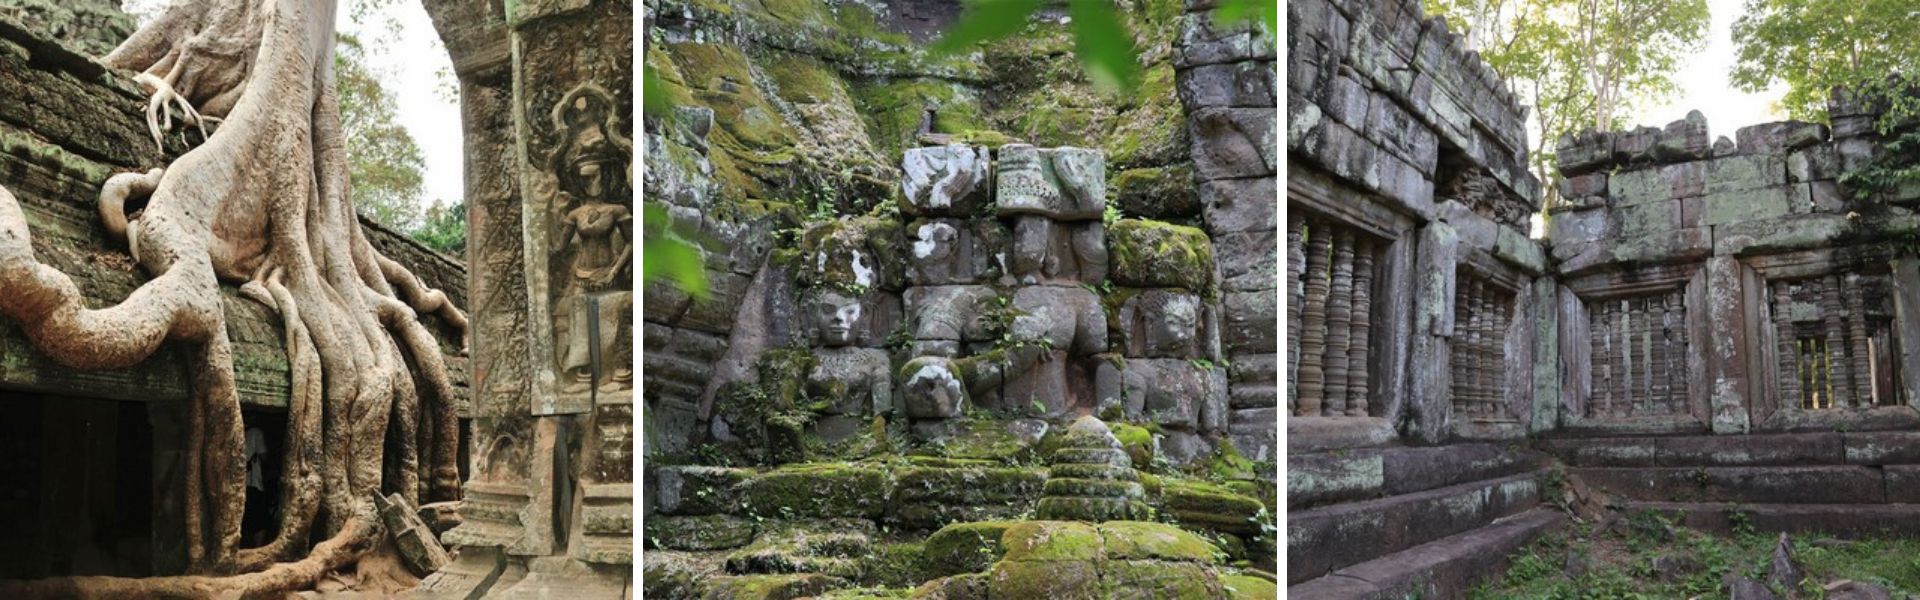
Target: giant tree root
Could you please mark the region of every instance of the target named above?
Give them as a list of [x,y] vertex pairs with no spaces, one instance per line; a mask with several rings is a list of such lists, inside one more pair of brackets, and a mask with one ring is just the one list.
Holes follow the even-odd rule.
[[86,598],[92,600],[133,600],[166,599],[197,600],[265,599],[280,600],[289,592],[311,587],[324,576],[346,565],[371,549],[383,534],[378,517],[370,514],[351,519],[341,532],[314,547],[306,557],[296,562],[275,564],[258,572],[229,576],[186,576],[149,578],[75,577],[22,581],[0,581],[0,597],[29,599],[50,598]]
[[[396,491],[415,503],[458,499],[453,390],[438,343],[418,317],[434,313],[465,345],[467,318],[447,297],[374,249],[360,229],[349,193],[333,62],[336,0],[180,0],[104,59],[110,66],[130,70],[150,92],[149,125],[158,133],[179,113],[186,127],[222,120],[205,142],[162,169],[113,176],[103,186],[98,205],[105,227],[153,278],[114,306],[90,309],[72,279],[35,259],[24,212],[11,194],[0,188],[0,312],[20,323],[35,348],[57,362],[79,369],[117,369],[139,364],[166,343],[185,350],[192,392],[186,415],[185,537],[190,571],[210,576],[143,579],[85,578],[13,584],[3,590],[106,597],[252,597],[298,588],[359,558],[375,542],[378,526],[366,522],[367,497]],[[275,310],[282,321],[292,380],[280,525],[274,541],[260,548],[238,549],[244,490],[243,434],[221,284]],[[329,541],[308,548],[315,535]]]

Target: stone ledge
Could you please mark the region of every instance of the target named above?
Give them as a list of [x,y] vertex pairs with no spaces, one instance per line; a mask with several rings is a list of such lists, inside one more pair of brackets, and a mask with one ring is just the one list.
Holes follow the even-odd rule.
[[1859,504],[1887,503],[1885,475],[1871,466],[1837,466],[1690,467],[1573,468],[1568,473],[1582,479],[1591,486],[1606,490],[1622,498],[1639,501],[1661,501],[1684,500],[1699,502]]
[[1539,489],[1535,472],[1435,489],[1422,492],[1303,511],[1291,511],[1288,520],[1288,583],[1296,583],[1330,573],[1339,569],[1473,529],[1538,505]]
[[1541,535],[1563,528],[1568,520],[1564,514],[1548,509],[1536,509],[1469,532],[1438,540],[1373,560],[1347,567],[1327,576],[1289,587],[1286,591],[1288,597],[1318,600],[1409,598],[1443,598],[1462,597],[1478,582],[1504,572],[1510,555]]
[[1842,537],[1877,536],[1920,536],[1920,504],[1762,504],[1657,502],[1628,502],[1619,508],[1628,515],[1647,510],[1675,519],[1679,525],[1712,533],[1729,534],[1734,531],[1735,515],[1740,515],[1738,521],[1758,532],[1817,533]]

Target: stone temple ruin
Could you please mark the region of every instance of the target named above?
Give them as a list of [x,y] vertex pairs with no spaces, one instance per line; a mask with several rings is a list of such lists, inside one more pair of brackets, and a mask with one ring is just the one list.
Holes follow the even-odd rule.
[[[0,364],[0,392],[10,416],[0,420],[0,597],[278,597],[293,592],[423,596],[629,598],[633,552],[633,287],[632,4],[621,2],[424,1],[458,75],[465,142],[469,254],[450,258],[346,212],[327,212],[306,222],[313,250],[334,300],[362,294],[381,317],[332,312],[302,291],[300,251],[250,228],[338,197],[338,123],[315,67],[334,64],[330,53],[334,2],[181,2],[155,19],[155,30],[186,23],[195,49],[165,48],[177,35],[143,35],[113,1],[0,1]],[[358,317],[370,343],[343,365],[319,340],[352,329]],[[140,72],[153,40],[174,75]],[[129,351],[118,344],[155,330],[149,309],[173,324]],[[148,107],[164,103],[172,120],[150,128]],[[304,136],[269,148],[277,134]],[[354,401],[351,435],[341,428]]]
[[948,58],[924,50],[960,13],[962,3],[795,2],[791,10],[763,10],[744,3],[668,2],[653,17],[647,61],[674,103],[671,114],[648,117],[647,189],[682,229],[700,232],[711,296],[702,300],[665,285],[648,284],[642,324],[646,438],[642,590],[651,598],[1109,598],[1137,590],[1176,590],[1184,598],[1271,598],[1277,592],[1274,490],[1278,413],[1275,38],[1263,23],[1215,23],[1210,2],[1157,0],[1126,5],[1120,15],[1137,35],[1148,84],[1121,98],[1100,95],[1078,71],[1061,6],[1042,7],[1027,35]]
[[1548,237],[1529,240],[1527,217],[1539,208],[1540,186],[1526,171],[1523,111],[1439,19],[1422,19],[1418,2],[1289,2],[1288,249],[1288,595],[1301,598],[1462,597],[1474,583],[1498,576],[1512,550],[1569,520],[1556,503],[1588,519],[1603,505],[1623,512],[1654,511],[1696,528],[1727,532],[1736,517],[1762,531],[1818,531],[1837,534],[1913,534],[1919,387],[1920,267],[1910,241],[1920,224],[1912,188],[1861,193],[1840,180],[1884,152],[1873,127],[1877,109],[1837,93],[1829,108],[1833,126],[1798,122],[1758,124],[1713,141],[1699,111],[1663,127],[1583,134],[1557,141],[1560,204],[1547,209]]

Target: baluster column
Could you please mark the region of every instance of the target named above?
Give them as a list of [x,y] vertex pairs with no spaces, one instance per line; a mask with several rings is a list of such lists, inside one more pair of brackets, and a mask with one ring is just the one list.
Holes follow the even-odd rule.
[[1306,249],[1304,243],[1307,221],[1298,214],[1290,214],[1287,232],[1288,286],[1290,297],[1288,307],[1288,395],[1289,409],[1297,411],[1299,404],[1299,367],[1301,360],[1301,338],[1303,334],[1301,316],[1304,303],[1304,274],[1306,266]]
[[1353,232],[1346,228],[1339,228],[1333,234],[1333,262],[1328,301],[1324,392],[1325,398],[1324,414],[1331,416],[1345,415],[1346,408],[1352,308]]
[[1352,316],[1349,360],[1348,399],[1346,405],[1346,415],[1357,417],[1369,415],[1369,353],[1372,303],[1371,296],[1374,253],[1373,242],[1362,237],[1356,241],[1353,269]]
[[1305,301],[1302,316],[1299,364],[1297,368],[1299,401],[1296,413],[1301,416],[1321,416],[1325,379],[1322,363],[1325,354],[1326,318],[1331,241],[1325,227],[1313,223],[1306,231],[1307,236],[1303,291]]
[[1828,405],[1833,407],[1850,406],[1852,401],[1847,398],[1850,369],[1845,359],[1844,352],[1846,345],[1843,323],[1843,308],[1841,280],[1838,276],[1830,275],[1823,282],[1821,298],[1827,333],[1825,341],[1827,368],[1827,390],[1830,400]]
[[1871,359],[1868,352],[1868,330],[1864,305],[1864,292],[1858,273],[1848,273],[1845,278],[1845,298],[1847,305],[1847,319],[1850,335],[1851,357],[1849,364],[1851,372],[1853,406],[1870,406],[1875,404],[1871,389]]

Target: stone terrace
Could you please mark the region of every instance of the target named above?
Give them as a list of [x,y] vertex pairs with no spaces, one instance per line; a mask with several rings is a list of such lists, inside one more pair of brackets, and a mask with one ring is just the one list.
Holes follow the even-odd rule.
[[1289,597],[1461,597],[1476,581],[1499,575],[1508,553],[1568,519],[1546,501],[1610,499],[1617,508],[1654,509],[1705,529],[1727,529],[1733,508],[1748,512],[1757,529],[1870,533],[1911,519],[1914,433],[1920,419],[1911,399],[1920,389],[1920,321],[1920,264],[1902,243],[1920,229],[1920,189],[1906,188],[1859,197],[1840,178],[1883,153],[1871,109],[1837,96],[1830,108],[1833,124],[1762,123],[1714,141],[1700,112],[1661,128],[1582,134],[1557,141],[1560,204],[1547,210],[1548,238],[1528,239],[1529,217],[1540,208],[1540,186],[1526,171],[1524,111],[1439,19],[1423,19],[1415,2],[1306,0],[1289,3],[1288,262]]

